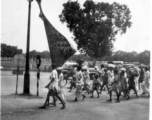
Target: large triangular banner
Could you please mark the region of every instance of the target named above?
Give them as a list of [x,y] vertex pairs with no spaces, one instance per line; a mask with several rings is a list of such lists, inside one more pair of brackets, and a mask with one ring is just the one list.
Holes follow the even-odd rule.
[[71,46],[66,38],[54,28],[52,24],[49,22],[45,16],[42,11],[40,2],[37,0],[38,2],[38,4],[40,8],[40,16],[42,19],[44,23],[44,25],[46,32],[48,42],[49,46],[50,54],[52,62],[52,64],[55,64],[57,68],[58,67],[59,67],[63,65],[67,59],[71,56],[76,52]]

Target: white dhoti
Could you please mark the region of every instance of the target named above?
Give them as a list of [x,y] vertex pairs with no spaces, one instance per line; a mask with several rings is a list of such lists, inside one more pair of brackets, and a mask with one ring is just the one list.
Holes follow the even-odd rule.
[[59,91],[61,92],[60,95],[64,102],[66,102],[66,97],[62,89]]
[[57,83],[51,83],[49,87],[50,91],[51,89],[56,91],[56,95],[57,93],[58,95],[64,102],[65,103],[66,103],[66,99],[65,95],[63,91],[58,85]]
[[143,81],[141,85],[141,87],[144,93],[145,93],[149,95],[150,95],[149,88],[149,82],[145,81]]
[[54,91],[54,87],[58,92],[59,90],[58,83],[51,83],[49,87],[49,89],[53,89]]
[[139,81],[138,83],[139,77],[135,77],[134,79],[136,90],[139,90]]
[[114,76],[112,76],[110,82],[113,83],[114,81]]

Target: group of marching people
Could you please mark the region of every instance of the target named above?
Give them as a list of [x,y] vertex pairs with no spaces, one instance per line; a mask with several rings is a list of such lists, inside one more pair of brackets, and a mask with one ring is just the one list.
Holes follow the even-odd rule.
[[127,100],[130,99],[130,91],[133,90],[137,97],[138,99],[138,91],[141,87],[143,92],[142,95],[147,94],[149,98],[150,94],[149,92],[150,76],[150,71],[148,67],[140,67],[142,68],[134,67],[128,67],[124,68],[114,67],[116,68],[110,67],[104,67],[104,65],[101,65],[101,69],[99,70],[100,69],[96,66],[94,72],[95,70],[95,75],[93,75],[93,80],[92,85],[89,84],[90,76],[89,77],[89,72],[86,66],[85,66],[81,68],[81,66],[78,66],[77,69],[74,69],[75,72],[71,81],[70,92],[74,86],[76,88],[75,95],[75,100],[76,102],[79,97],[83,97],[84,100],[86,96],[86,93],[90,93],[92,94],[91,97],[93,97],[94,91],[96,91],[98,96],[99,97],[100,97],[99,94],[101,94],[103,89],[107,88],[110,99],[106,101],[112,101],[112,92],[115,92],[117,96],[117,98],[116,102],[120,102],[120,100],[119,99],[123,92],[123,95]]
[[[124,68],[114,67],[116,68],[110,67],[106,67],[103,65],[101,65],[101,69],[99,69],[96,65],[94,69],[95,74],[92,78],[93,80],[91,85],[90,82],[90,77],[88,67],[84,66],[85,67],[77,66],[78,67],[73,69],[73,74],[74,72],[72,79],[70,83],[70,91],[68,92],[71,92],[72,88],[75,87],[75,99],[73,100],[77,101],[81,96],[83,100],[86,98],[86,94],[91,94],[90,98],[93,98],[94,92],[95,90],[97,93],[99,99],[99,97],[103,90],[107,89],[110,99],[106,101],[112,101],[112,92],[116,92],[117,98],[116,102],[120,102],[120,100],[119,99],[123,92],[123,96],[127,99],[130,99],[130,92],[132,89],[138,98],[138,91],[141,87],[143,92],[142,95],[147,94],[149,98],[150,96],[149,88],[150,84],[150,68],[146,67],[141,67],[140,69],[136,67],[130,67]],[[49,105],[49,100],[51,95],[53,99],[52,105],[56,106],[56,102],[58,98],[62,104],[61,110],[62,109],[66,108],[66,99],[64,93],[62,89],[62,84],[61,84],[64,79],[64,76],[61,70],[58,77],[58,73],[54,64],[52,64],[52,67],[53,71],[51,72],[50,81],[46,86],[47,89],[48,87],[48,92],[44,105],[40,108],[44,109],[45,107]]]

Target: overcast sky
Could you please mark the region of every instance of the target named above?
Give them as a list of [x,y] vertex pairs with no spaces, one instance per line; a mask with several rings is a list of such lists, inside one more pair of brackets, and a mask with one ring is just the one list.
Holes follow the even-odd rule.
[[[113,3],[114,1],[122,4],[126,4],[130,9],[132,17],[131,21],[133,22],[132,27],[128,29],[126,33],[121,36],[119,35],[114,45],[114,51],[118,50],[131,51],[141,52],[145,50],[150,50],[150,0],[93,0],[95,1],[102,2],[106,2]],[[2,24],[1,33],[1,42],[10,45],[14,46],[18,46],[18,48],[23,49],[24,54],[26,51],[27,31],[28,9],[28,1],[26,0],[2,0],[1,3],[2,8],[1,11],[1,26]],[[49,50],[44,27],[43,22],[39,17],[39,9],[37,4],[35,0],[32,2],[31,15],[31,28],[30,47],[30,51],[35,50],[40,51]],[[59,21],[59,17],[58,17],[64,7],[61,5],[69,0],[42,0],[42,8],[44,13],[48,19],[58,31],[60,31],[69,41],[74,48],[76,48],[76,44],[74,43],[72,39],[72,35],[69,31],[65,24],[63,24]],[[82,5],[83,4],[85,0],[78,0],[81,4]]]

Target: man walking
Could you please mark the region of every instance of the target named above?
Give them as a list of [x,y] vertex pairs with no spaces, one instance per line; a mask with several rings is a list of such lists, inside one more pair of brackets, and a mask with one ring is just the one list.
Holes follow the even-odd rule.
[[52,95],[55,107],[56,105],[56,98],[57,98],[61,101],[62,105],[61,109],[64,109],[66,106],[66,101],[65,103],[64,98],[62,94],[63,94],[61,90],[59,89],[58,82],[58,74],[56,70],[56,65],[54,64],[52,64],[52,67],[53,71],[51,72],[50,81],[50,82],[47,86],[47,87],[49,90],[47,95],[46,100],[43,106],[39,108],[44,109],[45,109],[48,102],[49,102],[49,98],[51,94]]

